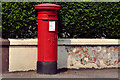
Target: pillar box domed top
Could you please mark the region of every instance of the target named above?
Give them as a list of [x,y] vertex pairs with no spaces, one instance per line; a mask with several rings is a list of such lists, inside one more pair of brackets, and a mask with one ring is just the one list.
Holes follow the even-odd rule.
[[36,5],[35,4],[35,9],[54,9],[59,10],[61,6],[59,5],[47,3],[42,4]]

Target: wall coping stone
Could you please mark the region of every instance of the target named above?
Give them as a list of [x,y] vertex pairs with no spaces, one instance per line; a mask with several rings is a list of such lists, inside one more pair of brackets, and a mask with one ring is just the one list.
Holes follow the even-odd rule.
[[[65,45],[115,45],[119,46],[120,44],[120,39],[79,39],[81,38],[73,39],[65,39],[62,38],[58,39],[58,46]],[[32,45],[37,46],[37,38],[35,39],[8,39],[10,42],[11,47],[13,44],[13,46],[16,45],[22,45],[20,46],[24,45],[22,46],[27,45],[25,46],[30,45]]]
[[5,46],[10,45],[10,41],[7,39],[0,39],[0,46],[4,45]]

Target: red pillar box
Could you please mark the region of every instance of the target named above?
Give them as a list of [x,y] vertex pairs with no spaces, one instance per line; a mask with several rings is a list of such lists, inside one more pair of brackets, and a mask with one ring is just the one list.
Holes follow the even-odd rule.
[[50,74],[55,74],[57,71],[57,34],[58,32],[57,11],[58,10],[60,9],[60,6],[55,4],[52,4],[47,3],[43,4],[35,5],[35,9],[38,9],[38,54],[37,69],[37,73]]

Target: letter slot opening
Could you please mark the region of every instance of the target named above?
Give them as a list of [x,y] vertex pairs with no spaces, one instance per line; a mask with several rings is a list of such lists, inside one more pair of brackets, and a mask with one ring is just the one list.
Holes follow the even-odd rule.
[[56,17],[56,15],[48,15],[48,17]]

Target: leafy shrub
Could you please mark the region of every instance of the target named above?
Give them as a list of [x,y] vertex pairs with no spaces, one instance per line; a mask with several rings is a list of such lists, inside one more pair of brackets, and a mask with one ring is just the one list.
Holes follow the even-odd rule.
[[60,11],[59,16],[60,14],[59,21],[60,19],[59,24],[60,25],[59,27],[65,29],[65,30],[61,32],[64,32],[68,33],[71,35],[68,37],[73,38],[99,38],[103,37],[108,38],[120,38],[120,18],[119,20],[120,16],[120,2],[118,3],[103,2],[95,3],[96,2],[88,3],[89,2],[84,3],[80,2],[76,3],[70,3],[72,2],[68,3],[61,4],[62,8]]
[[28,38],[37,36],[37,24],[36,26],[37,21],[37,17],[35,16],[35,12],[34,5],[37,3],[23,2],[5,2],[3,3],[2,4],[2,21],[3,33],[3,37],[6,38]]
[[[55,4],[61,5],[61,9],[58,12],[58,17],[59,21],[58,26],[59,26],[58,31],[58,36],[61,37],[63,36],[61,34],[63,33],[70,38],[99,38],[103,37],[108,38],[120,38],[120,6],[120,2],[114,2],[116,3],[110,2],[70,2],[51,2]],[[3,38],[17,38],[15,37],[22,38],[33,38],[37,37],[37,24],[36,26],[37,20],[37,16],[36,12],[34,8],[34,5],[41,4],[37,2],[33,3],[29,2],[17,2],[11,3],[5,2],[3,3],[2,4],[2,18]]]

